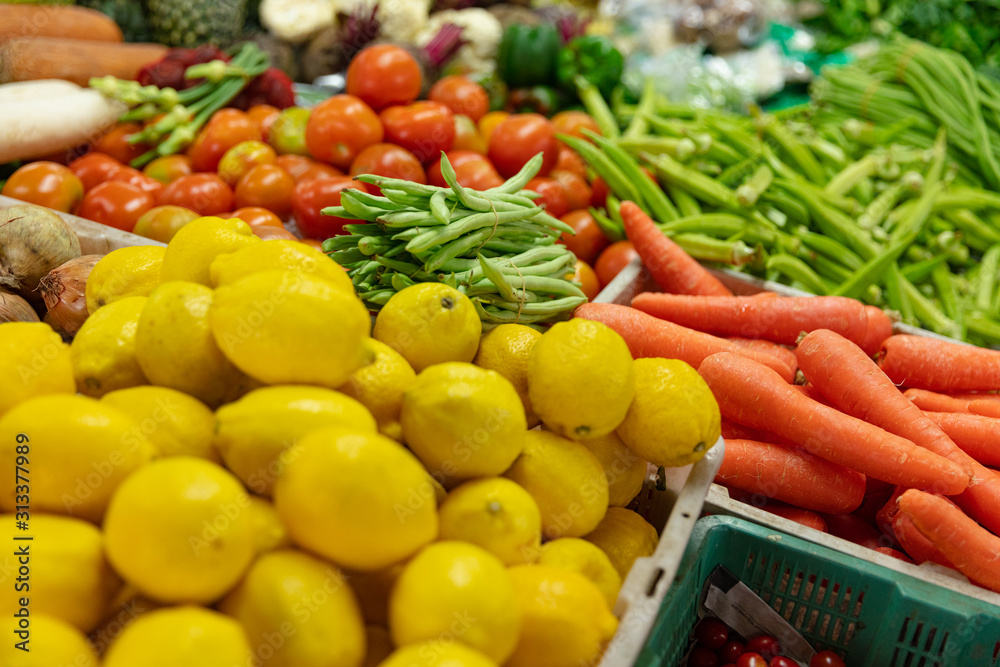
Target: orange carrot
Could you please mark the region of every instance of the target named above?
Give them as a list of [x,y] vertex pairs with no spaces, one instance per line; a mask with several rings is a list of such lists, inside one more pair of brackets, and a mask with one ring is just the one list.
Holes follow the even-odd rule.
[[1000,388],[1000,352],[970,345],[950,342],[923,336],[897,334],[884,341],[881,348],[879,365],[894,383],[900,386],[943,392],[991,391]]
[[977,414],[988,417],[1000,418],[1000,401],[995,401],[988,399],[976,399],[966,398],[919,389],[908,389],[903,394],[921,410],[937,412]]
[[826,533],[828,532],[827,522],[818,513],[796,507],[789,506],[781,504],[773,504],[769,503],[760,509],[775,515],[800,524],[806,527]]
[[969,392],[963,393],[949,393],[948,395],[954,398],[969,400],[986,400],[1000,402],[1000,394],[983,392]]
[[776,436],[723,419],[721,422],[721,435],[727,442],[731,439],[743,439],[754,440],[762,442],[775,442],[779,440]]
[[755,428],[769,431],[799,445],[812,454],[884,481],[916,488],[934,488],[948,494],[961,493],[969,483],[968,475],[956,464],[868,423],[843,414],[806,397],[785,383],[776,372],[748,358],[728,352],[709,356],[699,367],[699,372],[712,390],[724,418]]
[[860,344],[865,338],[867,331],[867,314],[862,303],[845,297],[786,297],[775,299],[763,299],[752,297],[728,297],[712,296],[700,297],[655,293],[641,293],[632,300],[632,306],[656,317],[697,330],[721,336],[739,336],[749,338],[760,338],[777,343],[794,345],[801,333],[823,328],[831,329]]
[[798,449],[747,439],[727,439],[724,459],[714,482],[774,499],[805,509],[836,514],[852,512],[862,503],[865,490],[865,477],[860,473],[817,457]]
[[952,569],[956,569],[948,558],[916,528],[909,516],[902,512],[897,512],[892,522],[892,534],[917,565],[929,561]]
[[832,406],[829,400],[817,389],[815,385],[811,384],[801,385],[797,384],[793,387],[803,395],[813,400],[828,406]]
[[[796,355],[800,368],[806,377],[836,408],[853,417],[863,420],[910,441],[942,457],[950,457],[958,453],[958,448],[938,425],[925,416],[879,369],[876,363],[856,345],[833,331],[822,329],[806,335],[797,346]],[[971,466],[956,460],[971,476]]]
[[657,319],[627,306],[601,303],[587,303],[578,307],[574,313],[576,317],[602,322],[620,334],[627,343],[634,358],[653,357],[662,357],[682,360],[697,368],[706,357],[724,351],[735,353],[757,361],[773,369],[790,383],[794,378],[794,374],[786,364],[772,355],[741,347],[727,340]]
[[786,363],[791,369],[793,373],[797,370],[797,362],[794,352],[785,346],[762,339],[754,339],[739,337],[728,337],[727,339],[736,344],[747,348],[756,350],[774,355]]
[[953,505],[941,498],[912,488],[899,498],[900,511],[909,517],[920,532],[953,563],[956,568],[974,582],[988,589],[1000,592],[1000,537],[991,534]]
[[658,285],[665,291],[683,294],[708,295],[732,295],[731,291],[672,240],[668,239],[651,218],[647,215],[632,201],[622,201],[620,211],[626,235],[633,244],[643,263],[650,272]]
[[1000,466],[1000,420],[980,415],[959,413],[923,412],[927,417],[938,425],[952,440],[964,452],[985,466]]
[[863,341],[858,344],[869,356],[873,356],[880,350],[882,343],[892,335],[892,321],[889,317],[882,309],[870,305],[866,305],[865,310],[868,316],[866,334]]

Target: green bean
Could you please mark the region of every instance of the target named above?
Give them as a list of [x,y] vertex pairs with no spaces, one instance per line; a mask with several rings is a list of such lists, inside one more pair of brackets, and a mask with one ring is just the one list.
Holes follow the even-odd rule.
[[[428,210],[403,210],[382,214],[377,218],[377,222],[386,227],[392,229],[408,227],[433,227],[438,228],[442,226],[440,220]],[[461,220],[471,216],[470,212],[463,210],[457,210],[451,213],[453,220]]]
[[668,182],[664,186],[665,190],[673,201],[677,209],[680,216],[685,217],[697,216],[702,213],[701,207],[696,199],[689,194],[686,190],[676,184]]
[[903,294],[912,302],[913,310],[916,318],[929,329],[940,334],[958,338],[961,334],[960,327],[931,302],[911,283],[902,277]]
[[380,188],[383,196],[387,199],[395,204],[405,207],[418,208],[426,207],[429,196],[422,195],[420,196],[415,196],[399,190],[383,186]]
[[1000,243],[990,247],[981,260],[978,278],[975,285],[975,306],[982,311],[990,312],[994,299],[995,284],[1000,266]]
[[620,241],[626,238],[624,231],[623,225],[600,212],[596,209],[592,207],[588,209],[590,214],[601,231],[608,240],[612,242]]
[[624,230],[624,223],[620,211],[621,201],[613,195],[609,194],[606,199],[605,206],[609,216],[612,220]]
[[634,184],[653,219],[659,222],[665,222],[678,218],[678,212],[659,185],[648,177],[636,161],[618,146],[594,133],[583,130],[604,151],[628,179]]
[[864,263],[859,256],[848,248],[830,237],[815,233],[806,229],[796,230],[796,235],[806,247],[832,260],[850,270],[859,270]]
[[322,215],[326,215],[335,216],[351,220],[366,220],[355,215],[346,210],[343,206],[332,206],[330,207],[326,207],[321,210]]
[[929,278],[937,266],[945,264],[947,260],[947,255],[941,254],[909,264],[901,268],[902,275],[911,282],[919,283]]
[[357,248],[349,248],[346,249],[335,251],[331,253],[331,259],[342,266],[343,266],[367,259],[367,256]]
[[393,246],[393,241],[384,237],[360,237],[357,242],[357,249],[367,256],[375,255],[388,250]]
[[[809,209],[818,228],[825,234],[835,238],[845,244],[865,260],[873,258],[879,251],[879,246],[873,241],[868,233],[858,227],[855,222],[839,210],[800,191],[798,194]],[[794,190],[798,184],[786,187],[790,190]]]
[[726,213],[707,213],[677,219],[658,226],[662,231],[669,235],[674,233],[693,232],[730,236],[743,233],[749,225],[748,219],[737,215]]
[[635,202],[641,207],[642,203],[638,189],[611,159],[611,158],[588,141],[573,136],[562,134],[556,134],[558,138],[579,154],[587,163],[607,184],[610,190],[622,199],[627,199]]
[[[828,280],[838,284],[848,280],[852,274],[851,270],[836,262],[822,255],[816,254],[805,259],[814,267],[817,273]],[[827,293],[833,289],[831,288]]]
[[433,195],[439,188],[430,185],[422,184],[411,181],[386,177],[372,174],[361,174],[354,177],[355,180],[378,186],[386,197],[392,199],[386,193],[386,187],[391,191],[398,191],[414,197],[425,199]]
[[445,245],[435,252],[429,255],[424,262],[424,269],[429,272],[436,272],[444,262],[469,252],[487,240],[495,231],[491,228],[483,228]]
[[766,115],[761,117],[759,124],[765,135],[771,137],[781,148],[801,169],[808,180],[816,184],[824,182],[825,176],[822,168],[809,148],[798,140],[782,125],[772,117]]
[[665,155],[657,156],[646,155],[643,157],[655,167],[659,176],[668,182],[672,182],[683,188],[702,201],[724,208],[736,209],[739,205],[733,191],[715,180],[695,170],[685,166]]
[[811,220],[809,210],[806,206],[798,197],[793,196],[779,188],[770,188],[762,194],[761,198],[763,202],[770,204],[781,212],[796,225],[808,226]]
[[537,173],[545,159],[543,153],[538,153],[526,162],[524,166],[512,177],[499,186],[485,191],[486,194],[517,194],[526,186]]
[[971,312],[966,314],[965,321],[968,330],[986,339],[986,342],[993,346],[1000,344],[1000,323],[982,312]]
[[652,154],[667,153],[679,161],[686,162],[695,154],[697,148],[694,142],[689,138],[664,137],[650,136],[632,138],[627,136],[617,140],[618,146],[631,153],[638,154],[644,152],[648,152]]
[[889,307],[899,313],[902,320],[910,324],[917,324],[915,313],[913,306],[912,300],[903,287],[903,276],[898,270],[898,265],[894,263],[888,268],[885,280],[886,289],[884,294]]
[[502,309],[514,311],[520,311],[521,315],[534,315],[549,314],[578,306],[587,301],[586,296],[581,293],[579,296],[571,296],[534,303],[525,303],[525,304],[495,301],[493,304]]
[[904,187],[905,187],[901,181],[890,185],[886,190],[881,193],[867,206],[862,214],[858,218],[858,225],[863,229],[870,229],[880,225],[898,200]]
[[644,82],[643,90],[631,121],[622,135],[624,137],[640,137],[646,134],[648,129],[648,123],[645,116],[654,112],[657,100],[657,94],[655,86],[655,79],[652,77],[647,77]]
[[829,293],[830,286],[812,269],[803,261],[793,256],[784,254],[777,254],[767,258],[765,265],[768,270],[777,272],[803,284],[809,292],[819,295],[825,295]]
[[447,192],[443,189],[433,194],[429,201],[429,205],[431,213],[436,220],[443,225],[450,224],[451,212],[446,204],[447,196]]
[[723,241],[702,234],[692,233],[674,235],[671,239],[688,254],[698,260],[716,262],[740,266],[752,262],[757,256],[756,251],[749,247],[742,241]]
[[721,184],[731,188],[739,185],[747,178],[751,176],[764,159],[762,154],[755,154],[744,159],[740,162],[726,168],[718,178]]
[[773,173],[767,164],[761,164],[754,172],[745,183],[739,186],[735,192],[736,198],[740,205],[746,207],[751,207],[755,205],[759,197],[766,191],[773,181]]
[[578,95],[588,114],[594,119],[603,135],[610,138],[616,138],[620,136],[620,130],[617,122],[597,87],[578,74],[574,80]]
[[[405,248],[412,253],[428,250],[435,246],[445,244],[455,240],[467,233],[478,229],[495,227],[502,223],[521,220],[526,217],[523,208],[515,211],[501,212],[486,212],[473,214],[459,221],[443,227],[437,227],[422,233],[408,242]],[[487,228],[488,232],[495,231]]]
[[946,264],[942,264],[933,269],[931,277],[944,312],[948,317],[955,321],[960,328],[962,327],[962,312],[958,303],[958,299],[953,281],[953,277]]

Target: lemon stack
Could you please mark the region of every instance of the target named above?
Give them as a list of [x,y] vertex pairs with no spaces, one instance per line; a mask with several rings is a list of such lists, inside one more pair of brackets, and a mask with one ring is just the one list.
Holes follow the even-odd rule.
[[[31,653],[0,643],[0,663],[6,666],[283,667],[557,667],[596,663],[617,628],[613,607],[623,579],[636,559],[653,554],[658,532],[627,506],[643,487],[648,465],[683,465],[698,459],[719,436],[719,409],[697,374],[681,362],[659,359],[633,360],[622,338],[600,323],[573,319],[541,333],[524,325],[502,324],[483,336],[474,306],[460,291],[443,284],[418,284],[393,295],[373,325],[344,271],[320,252],[296,241],[259,241],[242,221],[203,217],[186,225],[167,246],[117,249],[98,262],[86,286],[89,317],[70,346],[43,323],[0,324],[0,511],[0,525],[14,526],[27,501],[31,556]],[[16,627],[15,568],[0,569],[0,607],[8,637]],[[15,461],[28,462],[30,489],[16,486]]]

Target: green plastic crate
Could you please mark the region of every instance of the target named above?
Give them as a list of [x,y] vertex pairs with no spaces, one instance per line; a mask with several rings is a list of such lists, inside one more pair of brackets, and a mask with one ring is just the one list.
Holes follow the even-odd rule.
[[689,646],[704,583],[718,564],[726,566],[801,633],[818,650],[830,648],[844,655],[848,667],[1000,667],[1000,607],[919,580],[866,561],[734,517],[712,516],[698,520],[674,582],[664,598],[654,626],[634,667],[675,667]]

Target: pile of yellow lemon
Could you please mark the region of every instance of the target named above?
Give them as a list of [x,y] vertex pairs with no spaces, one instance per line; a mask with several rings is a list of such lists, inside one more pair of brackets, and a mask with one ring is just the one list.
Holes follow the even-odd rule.
[[[658,531],[627,506],[643,487],[648,465],[683,465],[697,460],[719,435],[719,410],[702,379],[681,361],[632,358],[622,338],[602,324],[579,319],[557,324],[543,334],[519,324],[500,325],[484,335],[474,306],[461,292],[442,284],[419,284],[397,293],[372,322],[344,271],[320,252],[295,241],[259,241],[242,221],[201,218],[186,225],[166,247],[124,247],[98,262],[85,287],[90,316],[69,346],[44,323],[0,324],[0,511],[0,534],[33,538],[4,545],[0,559],[1,664],[6,666],[205,667],[528,667],[595,666],[618,625],[612,609],[622,582],[636,558],[653,555]],[[22,597],[30,597],[30,653],[15,647],[17,634]],[[30,545],[27,572],[9,545]]]

